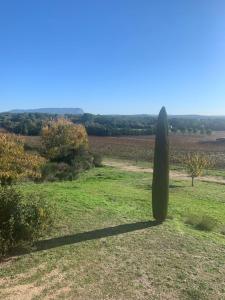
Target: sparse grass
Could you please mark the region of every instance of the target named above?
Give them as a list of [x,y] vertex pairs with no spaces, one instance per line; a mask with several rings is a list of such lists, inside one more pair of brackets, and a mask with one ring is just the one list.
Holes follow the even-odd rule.
[[213,218],[209,216],[205,215],[205,216],[194,215],[190,215],[185,219],[185,223],[190,225],[199,230],[208,231],[213,231],[217,226],[217,221]]
[[221,226],[220,231],[221,234],[224,235],[225,235],[225,226],[223,226],[225,225]]
[[[20,255],[2,262],[0,266],[0,298],[5,299],[127,299],[225,299],[225,270],[224,266],[225,258],[225,238],[221,231],[225,221],[225,186],[213,183],[196,182],[196,186],[191,189],[189,181],[171,181],[170,193],[169,218],[165,223],[158,225],[152,222],[151,211],[151,174],[120,171],[112,168],[103,167],[99,169],[93,169],[83,174],[77,181],[67,182],[35,184],[24,184],[22,188],[25,192],[34,191],[41,191],[56,204],[59,211],[57,225],[50,236],[46,236],[46,241],[40,241],[36,246],[36,251]],[[197,213],[202,216],[208,215],[215,220],[218,226],[209,232],[196,229],[184,223],[185,217]]]

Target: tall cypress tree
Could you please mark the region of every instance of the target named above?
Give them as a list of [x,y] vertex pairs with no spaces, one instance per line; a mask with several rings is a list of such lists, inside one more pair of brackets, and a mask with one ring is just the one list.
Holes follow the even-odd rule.
[[165,107],[162,107],[158,117],[156,132],[155,144],[154,163],[153,177],[152,190],[152,200],[153,216],[157,221],[161,222],[165,220],[167,216],[169,195],[169,151],[168,128],[168,124],[167,115]]

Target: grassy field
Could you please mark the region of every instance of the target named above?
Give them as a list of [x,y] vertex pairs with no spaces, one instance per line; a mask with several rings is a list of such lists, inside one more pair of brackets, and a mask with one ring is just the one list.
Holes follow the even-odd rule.
[[[151,205],[151,175],[146,173],[140,173],[121,171],[108,167],[91,170],[82,175],[77,181],[69,182],[36,184],[26,184],[21,187],[25,192],[33,191],[42,192],[55,204],[57,213],[55,225],[50,235],[40,239],[32,251],[9,258],[0,264],[0,299],[138,299],[225,299],[225,192],[225,185],[211,183],[197,182],[195,187],[191,189],[189,181],[171,181],[170,192],[169,219],[162,225],[157,224],[152,220]],[[186,219],[193,214],[200,216],[211,216],[216,223],[216,227],[210,232],[199,230],[185,223]]]

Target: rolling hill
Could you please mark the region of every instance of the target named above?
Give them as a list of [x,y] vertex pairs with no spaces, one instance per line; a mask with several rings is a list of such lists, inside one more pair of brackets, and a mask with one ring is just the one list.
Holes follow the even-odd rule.
[[42,113],[53,114],[57,114],[61,115],[68,114],[80,115],[84,113],[84,111],[80,108],[39,108],[37,109],[15,109],[8,112],[13,113]]

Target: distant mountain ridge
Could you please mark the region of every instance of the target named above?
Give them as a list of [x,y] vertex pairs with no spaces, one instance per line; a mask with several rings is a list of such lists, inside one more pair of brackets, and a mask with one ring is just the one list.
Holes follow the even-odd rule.
[[38,113],[55,114],[63,115],[66,114],[70,114],[79,115],[84,114],[84,113],[83,109],[79,108],[40,108],[36,109],[14,109],[9,111],[9,113]]

